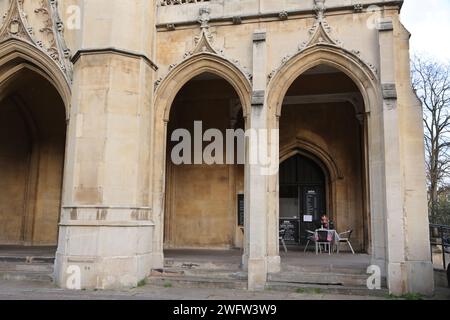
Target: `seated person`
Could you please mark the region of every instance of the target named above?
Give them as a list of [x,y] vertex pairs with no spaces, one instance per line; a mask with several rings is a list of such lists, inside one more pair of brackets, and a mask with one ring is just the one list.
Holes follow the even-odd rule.
[[321,226],[325,229],[329,229],[329,220],[326,214],[323,214],[321,217]]

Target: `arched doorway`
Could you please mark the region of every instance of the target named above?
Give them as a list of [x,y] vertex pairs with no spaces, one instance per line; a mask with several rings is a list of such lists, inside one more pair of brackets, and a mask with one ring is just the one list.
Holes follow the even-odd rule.
[[[65,151],[66,123],[65,105],[60,95],[54,86],[40,73],[23,63],[15,65],[20,67],[0,84],[0,245],[56,246],[57,242],[59,216],[61,203],[63,168]],[[10,66],[15,64],[10,61]]]
[[[369,229],[367,157],[365,115],[363,98],[357,86],[352,79],[338,69],[328,65],[322,64],[311,68],[303,73],[294,80],[284,96],[279,123],[280,133],[280,146],[281,154],[293,146],[302,153],[301,144],[306,145],[310,150],[287,160],[281,164],[279,181],[280,207],[279,215],[281,223],[285,223],[284,198],[289,194],[292,204],[295,190],[297,193],[295,209],[298,215],[290,214],[298,220],[291,228],[298,228],[298,238],[292,243],[303,244],[306,238],[306,230],[315,230],[321,215],[325,214],[332,220],[337,231],[341,233],[352,229],[352,244],[360,253],[369,250]],[[288,185],[294,183],[295,187]],[[300,143],[300,149],[296,147]]]
[[280,230],[284,230],[284,239],[287,244],[298,245],[304,245],[307,237],[307,230],[315,230],[320,223],[320,218],[322,214],[328,214],[327,197],[327,179],[326,174],[323,169],[315,160],[300,153],[297,153],[281,163],[279,172],[280,186],[279,196],[280,200]]
[[[166,248],[191,249],[228,249],[243,246],[243,234],[237,212],[239,197],[244,194],[244,164],[227,163],[226,152],[230,150],[225,137],[228,130],[244,130],[245,126],[241,104],[235,89],[228,81],[213,73],[205,72],[193,78],[184,85],[178,93],[172,105],[167,127],[165,221],[164,243]],[[178,133],[179,129],[188,134],[191,139],[187,150],[179,151],[180,142]],[[211,143],[219,143],[220,148],[213,152],[214,160],[205,158],[203,153]],[[224,138],[206,138],[206,133],[212,129]],[[174,155],[183,157],[185,161],[181,163],[174,159]],[[237,155],[238,143],[233,143],[234,155]]]
[[[251,111],[251,85],[247,77],[232,63],[222,56],[205,52],[194,55],[173,68],[165,78],[158,86],[155,95],[155,107],[152,167],[152,183],[153,195],[152,199],[153,207],[152,215],[155,225],[155,233],[153,237],[154,255],[154,266],[160,268],[164,266],[164,258],[168,256],[164,249],[173,246],[170,242],[170,219],[165,216],[169,213],[171,200],[170,189],[168,183],[167,156],[168,152],[167,143],[169,138],[170,114],[176,98],[182,88],[192,79],[203,74],[211,74],[226,81],[227,85],[231,85],[238,97],[242,108],[242,116],[246,121]],[[241,245],[244,241],[242,230],[239,226],[236,230],[236,242]],[[201,96],[205,93],[211,94],[207,86],[197,95]],[[209,108],[206,112],[213,113],[215,108]],[[208,80],[202,82],[208,84]],[[237,256],[239,261],[241,257]]]

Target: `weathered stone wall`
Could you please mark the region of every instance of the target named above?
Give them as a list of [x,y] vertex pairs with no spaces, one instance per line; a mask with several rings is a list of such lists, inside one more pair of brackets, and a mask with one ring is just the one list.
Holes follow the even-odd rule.
[[[58,2],[63,20],[70,5],[77,5],[80,10],[80,28],[63,30],[72,55],[66,51],[53,2],[2,0],[0,4],[0,12],[13,3],[0,34],[0,68],[11,70],[24,61],[33,71],[44,75],[58,91],[65,106],[68,125],[60,231],[56,267],[56,281],[63,286],[67,280],[66,268],[75,263],[83,269],[82,287],[109,288],[135,285],[154,268],[163,266],[163,240],[166,188],[166,141],[170,107],[177,92],[191,78],[203,72],[211,72],[224,78],[232,85],[241,101],[246,127],[253,128],[283,129],[282,103],[290,85],[304,72],[318,64],[330,65],[347,74],[357,86],[365,103],[359,118],[363,125],[365,152],[329,146],[329,136],[318,132],[323,122],[305,124],[301,112],[292,116],[297,122],[294,134],[307,136],[316,133],[338,162],[344,162],[343,175],[368,182],[362,197],[345,187],[348,196],[336,201],[350,214],[362,208],[370,214],[370,248],[374,263],[380,266],[392,293],[418,292],[431,293],[433,286],[428,240],[423,145],[419,106],[410,86],[408,62],[408,33],[398,20],[401,1],[382,1],[360,0],[358,5],[349,0],[274,1],[268,0],[214,0],[176,5],[156,6],[157,1],[139,0],[64,0]],[[280,265],[278,230],[278,177],[260,175],[261,165],[245,165],[246,223],[243,263],[249,270],[249,289],[264,289],[267,271],[277,272]],[[40,181],[38,191],[47,195],[36,206],[45,229],[57,220],[45,214],[46,203],[56,205],[56,188],[50,187],[58,178],[57,171],[42,167],[49,174]],[[346,158],[338,153],[363,154],[362,171],[365,177],[354,176],[347,167],[357,166],[356,157]],[[355,140],[353,122],[341,139]],[[61,154],[48,158],[52,166],[61,159]],[[2,73],[0,77],[1,89],[9,76]],[[268,142],[268,146],[280,147],[276,139]],[[52,144],[42,150],[62,150]],[[377,3],[378,14],[368,7]]]
[[[224,56],[231,60],[236,60],[240,65],[248,70],[252,70],[252,36],[255,29],[264,29],[267,33],[267,63],[264,69],[267,75],[278,68],[285,57],[297,53],[301,44],[309,39],[310,35],[309,31],[314,25],[316,12],[312,10],[313,1],[290,1],[283,4],[278,1],[249,0],[245,1],[213,1],[209,4],[202,3],[167,7],[159,7],[157,13],[158,20],[157,29],[157,59],[159,67],[158,76],[164,76],[171,64],[179,63],[183,59],[183,55],[194,48],[194,39],[199,33],[199,9],[206,6],[210,8],[210,31],[213,36],[213,46],[223,51]],[[377,46],[376,15],[372,12],[356,12],[349,1],[327,1],[326,5],[330,11],[326,16],[328,24],[332,29],[331,33],[335,39],[341,41],[344,48],[361,52],[362,58],[376,68],[378,63]],[[251,16],[237,24],[233,23],[232,16]],[[278,14],[286,10],[292,12],[284,21]],[[346,9],[334,12],[332,8],[341,5],[345,5]],[[368,22],[372,21],[372,29],[367,27]],[[266,13],[274,13],[274,15],[265,17]],[[364,4],[372,1],[359,1]],[[170,29],[173,24],[175,29]]]

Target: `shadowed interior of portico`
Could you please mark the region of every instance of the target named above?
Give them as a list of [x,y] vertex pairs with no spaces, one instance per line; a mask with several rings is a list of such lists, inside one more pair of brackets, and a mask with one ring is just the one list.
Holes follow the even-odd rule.
[[63,167],[65,154],[66,121],[64,104],[61,97],[55,87],[41,75],[24,67],[8,80],[0,84],[0,239],[0,245],[23,245],[56,246],[58,235],[58,226],[61,203]]
[[[196,141],[189,142],[191,150],[184,150],[174,156],[182,156],[184,162],[175,164],[172,151],[179,143],[172,141],[174,132],[178,130],[188,130],[192,139],[198,138],[195,132],[194,124],[200,125],[202,130],[200,140],[208,129],[213,129],[221,132],[225,137],[226,130],[244,128],[244,123],[241,104],[233,87],[225,80],[216,75],[209,73],[205,73],[191,79],[179,92],[172,106],[168,125],[167,144],[167,156],[165,228],[164,236],[166,248],[175,248],[225,249],[242,246],[242,233],[238,225],[235,209],[237,205],[237,195],[244,193],[244,170],[243,165],[236,164],[227,164],[224,150],[223,155],[218,155],[222,150],[216,150],[214,154],[219,163],[207,164],[202,152],[209,143],[199,141],[203,148],[200,153],[194,148]],[[201,156],[200,163],[194,160]],[[236,156],[236,151],[232,150]]]
[[322,215],[326,215],[332,222],[331,227],[339,233],[351,231],[351,243],[357,252],[368,252],[370,248],[370,235],[369,228],[370,214],[367,204],[367,168],[364,103],[358,88],[351,78],[336,68],[323,64],[312,68],[300,75],[291,85],[284,98],[280,120],[279,214],[281,235],[287,244],[306,245],[311,232],[319,228]]

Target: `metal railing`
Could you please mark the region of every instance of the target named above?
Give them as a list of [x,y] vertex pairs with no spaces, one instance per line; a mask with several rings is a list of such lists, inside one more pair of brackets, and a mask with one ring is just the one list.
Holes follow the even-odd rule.
[[430,243],[431,249],[432,261],[434,265],[441,265],[441,261],[436,261],[441,253],[442,255],[442,266],[445,271],[450,261],[450,226],[444,225],[430,224]]

